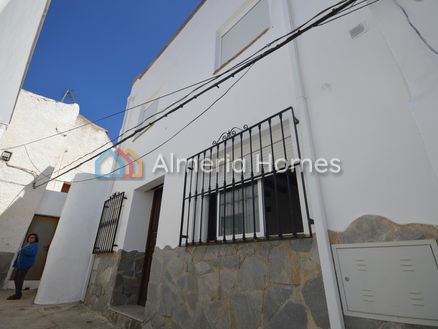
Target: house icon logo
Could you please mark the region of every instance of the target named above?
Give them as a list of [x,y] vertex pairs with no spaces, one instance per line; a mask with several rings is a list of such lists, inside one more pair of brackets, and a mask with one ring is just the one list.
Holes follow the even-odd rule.
[[[127,148],[124,150],[117,148],[115,149],[110,149],[101,154],[95,161],[95,173],[96,177],[105,178],[139,178],[143,176],[143,165],[142,161],[138,156],[131,148]],[[113,166],[110,167],[108,166],[114,162]]]

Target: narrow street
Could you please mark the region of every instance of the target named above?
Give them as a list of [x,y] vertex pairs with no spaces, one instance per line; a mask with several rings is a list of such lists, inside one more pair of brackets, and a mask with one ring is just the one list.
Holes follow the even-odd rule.
[[100,329],[111,329],[115,327],[101,315],[91,310],[83,304],[75,303],[55,305],[35,305],[33,302],[35,295],[35,291],[24,291],[22,300],[15,301],[10,301],[5,299],[14,292],[11,290],[0,290],[0,329],[20,329],[24,328],[33,329],[83,329],[87,328]]

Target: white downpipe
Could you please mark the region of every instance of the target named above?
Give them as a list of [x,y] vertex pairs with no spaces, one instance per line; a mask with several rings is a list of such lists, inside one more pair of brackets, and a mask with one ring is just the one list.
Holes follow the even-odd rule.
[[[328,232],[326,214],[322,192],[318,175],[305,173],[306,181],[308,185],[308,191],[310,207],[310,211],[314,218],[318,249],[327,304],[328,312],[330,323],[332,329],[344,329],[344,321],[342,308],[337,283]],[[295,41],[288,46],[291,60],[291,71],[294,82],[294,87],[297,98],[297,111],[302,129],[298,130],[302,137],[300,141],[303,145],[302,149],[304,158],[316,159],[312,135],[313,137],[306,94],[301,71],[298,49]],[[287,16],[285,20],[287,29],[292,30],[294,26],[291,9],[288,4],[288,0],[285,0],[281,3],[286,7],[284,11]]]

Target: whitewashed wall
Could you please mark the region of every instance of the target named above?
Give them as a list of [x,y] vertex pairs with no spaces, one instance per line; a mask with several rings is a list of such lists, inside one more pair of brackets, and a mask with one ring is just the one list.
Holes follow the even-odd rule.
[[67,197],[67,193],[51,191],[52,190],[45,190],[43,197],[38,206],[35,212],[36,214],[45,216],[60,217]]
[[0,138],[5,126],[9,124],[18,95],[37,39],[50,2],[49,0],[1,0],[0,5],[0,108]]
[[[39,203],[34,204],[32,209],[26,216],[16,204],[28,202],[27,197],[37,193],[43,196],[45,187],[43,186],[33,191],[32,183],[37,176],[40,183],[51,177],[54,168],[58,162],[65,146],[65,136],[59,135],[55,137],[22,147],[11,149],[12,155],[11,160],[6,163],[0,160],[0,251],[16,252],[20,245]],[[72,127],[78,114],[79,109],[78,105],[69,105],[54,101],[25,91],[21,91],[11,123],[0,141],[0,149],[25,143]],[[9,214],[14,208],[17,213],[14,220]],[[33,203],[29,201],[29,205]]]
[[[75,104],[65,104],[22,90],[18,99],[12,120],[7,130],[0,140],[0,149],[23,144],[52,135],[56,136],[15,148],[10,149],[12,156],[9,162],[0,161],[0,253],[16,253],[22,242],[29,226],[35,214],[60,217],[67,194],[60,192],[64,181],[71,182],[76,174],[81,173],[94,174],[94,162],[92,161],[61,177],[58,180],[34,189],[33,184],[34,180],[41,184],[60,172],[68,169],[67,164],[106,143],[111,144],[108,135],[104,129],[93,124],[79,114],[79,106]],[[56,135],[60,132],[79,127],[67,133]],[[107,161],[106,165],[110,167],[112,163]],[[98,199],[104,196],[96,195]]]
[[[125,191],[128,197],[127,206],[129,210],[133,191],[160,176],[150,172],[158,152],[189,156],[207,147],[224,131],[231,127],[255,123],[291,105],[295,106],[299,119],[305,119],[302,97],[307,99],[310,132],[305,123],[299,127],[305,156],[310,156],[310,144],[314,145],[316,157],[341,158],[343,169],[341,176],[328,175],[320,177],[324,207],[330,229],[343,230],[353,220],[363,214],[380,214],[400,223],[416,222],[437,224],[438,205],[435,201],[438,197],[438,183],[433,171],[433,165],[420,130],[411,113],[409,91],[395,54],[383,32],[378,15],[380,8],[376,6],[362,10],[305,34],[297,41],[298,59],[290,46],[281,50],[254,66],[235,88],[211,110],[170,142],[144,159],[145,175],[143,180],[119,181],[115,183],[114,191]],[[134,82],[128,105],[135,105],[143,102],[158,92],[162,94],[210,76],[215,70],[216,32],[246,1],[207,1],[199,11],[144,75]],[[244,58],[274,38],[290,30],[292,24],[301,24],[316,13],[334,2],[325,0],[307,2],[291,1],[269,1],[272,28],[234,62]],[[234,80],[202,97],[154,126],[133,142],[125,143],[140,155],[152,149],[197,115],[219,96]],[[157,244],[161,247],[177,245],[183,182],[183,175],[166,175]],[[123,211],[118,236],[118,245],[123,248],[128,225],[129,211]],[[140,111],[134,110],[127,113],[124,122],[125,130],[137,124]],[[389,17],[387,24],[399,26],[400,35],[406,32],[406,21]],[[297,87],[297,70],[292,65],[297,58],[302,73],[304,92]],[[365,24],[365,32],[353,39],[350,35],[350,30],[361,23]],[[174,100],[183,93],[159,101],[159,111]],[[406,45],[397,51],[403,53],[417,52],[413,45]],[[437,30],[437,22],[429,22],[427,28],[429,34]],[[425,2],[412,2],[420,12],[423,8]],[[311,214],[318,201],[311,199]],[[433,59],[428,69],[437,69]],[[311,136],[313,140],[304,140],[302,136]]]
[[[88,279],[92,255],[92,251],[104,201],[111,190],[111,181],[106,180],[92,181],[73,184],[69,192],[53,239],[48,254],[46,263],[35,300],[35,304],[54,304],[80,301]],[[93,174],[78,174],[74,178],[78,180],[93,178]]]
[[[351,221],[364,214],[377,214],[385,216],[399,223],[415,222],[437,224],[438,205],[435,201],[438,196],[438,182],[432,168],[433,164],[427,154],[425,145],[410,109],[410,95],[409,88],[397,58],[423,50],[421,43],[414,44],[407,42],[397,50],[391,48],[381,29],[382,6],[390,6],[389,10],[392,15],[385,15],[385,24],[392,26],[392,31],[405,40],[412,37],[412,31],[407,30],[407,21],[400,18],[400,11],[391,0],[382,2],[315,30],[298,40],[298,53],[304,82],[305,94],[308,104],[314,144],[317,157],[339,157],[343,164],[343,173],[339,176],[321,176],[323,194],[330,229],[343,231]],[[290,1],[294,21],[298,23],[331,2],[321,0],[309,2]],[[411,3],[421,13],[431,9],[426,3],[430,3],[438,13],[438,3],[430,1]],[[352,39],[349,31],[361,23],[366,27],[366,32]],[[436,57],[424,65],[432,72],[437,70],[438,62]],[[425,67],[410,65],[409,69],[424,77]],[[436,20],[429,20],[430,27],[429,34],[436,34],[438,26]]]
[[[73,126],[74,130],[68,132],[65,138],[65,147],[54,170],[54,174],[58,174],[71,168],[79,163],[78,158],[84,159],[90,157],[104,149],[105,148],[98,148],[104,144],[106,149],[112,145],[106,130],[99,126],[93,124],[83,116],[79,114]],[[62,181],[71,182],[76,174],[81,173],[94,173],[95,169],[95,165],[94,161],[90,161],[58,178],[58,181],[53,181],[48,184],[48,188],[56,191],[60,191],[62,186]],[[109,172],[112,166],[112,161],[106,161],[101,167],[102,172]],[[88,155],[84,158],[81,158],[86,154]]]

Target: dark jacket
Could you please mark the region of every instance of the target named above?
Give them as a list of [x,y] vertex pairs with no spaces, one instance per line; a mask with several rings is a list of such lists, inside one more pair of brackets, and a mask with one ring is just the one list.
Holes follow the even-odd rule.
[[35,242],[34,243],[28,244],[23,247],[18,253],[15,261],[13,266],[18,269],[30,268],[30,267],[34,265],[39,247],[39,243]]

